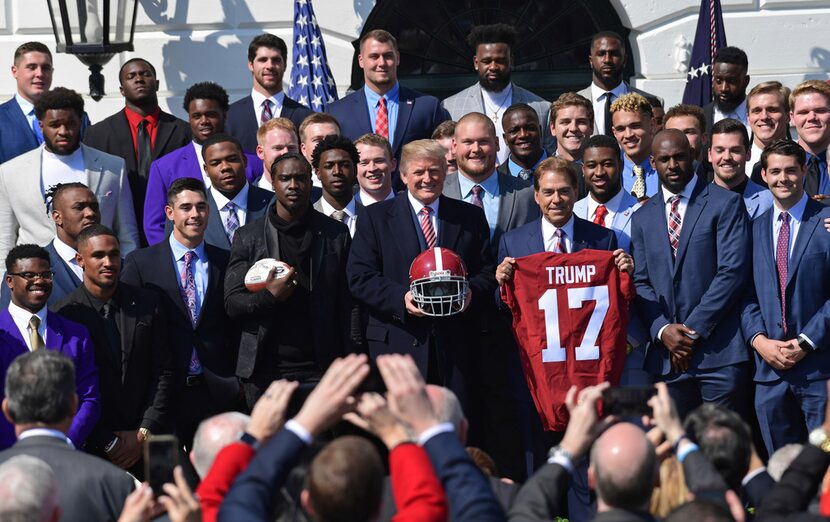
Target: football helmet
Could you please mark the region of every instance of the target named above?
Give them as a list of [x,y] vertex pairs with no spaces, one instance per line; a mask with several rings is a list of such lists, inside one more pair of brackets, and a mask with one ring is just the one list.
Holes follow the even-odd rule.
[[463,260],[453,251],[445,248],[435,247],[424,251],[413,260],[409,270],[410,288],[414,300],[418,306],[426,315],[438,317],[454,315],[462,311],[466,294],[468,290],[467,272]]

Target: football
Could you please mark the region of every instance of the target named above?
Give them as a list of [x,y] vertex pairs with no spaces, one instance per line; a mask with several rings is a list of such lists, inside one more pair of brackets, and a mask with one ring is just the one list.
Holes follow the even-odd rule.
[[273,268],[275,271],[275,278],[279,279],[286,276],[290,268],[288,264],[272,258],[266,258],[258,261],[250,268],[246,274],[244,281],[246,288],[251,292],[258,292],[266,288],[269,273]]

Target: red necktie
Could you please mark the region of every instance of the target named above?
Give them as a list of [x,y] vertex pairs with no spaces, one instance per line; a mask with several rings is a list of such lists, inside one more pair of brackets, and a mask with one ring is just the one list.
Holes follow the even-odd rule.
[[783,331],[786,337],[787,332],[786,311],[786,289],[788,274],[789,236],[790,238],[789,214],[786,212],[782,212],[779,217],[782,223],[778,235],[776,253],[776,259],[781,305],[781,312]]
[[271,107],[272,103],[270,99],[263,100],[262,106],[261,119],[261,124],[267,123],[269,121],[273,118],[273,113]]
[[378,106],[375,123],[375,133],[385,138],[389,139],[388,118],[388,112],[385,98],[381,97],[378,103]]
[[427,247],[428,248],[434,248],[436,244],[436,233],[430,218],[430,214],[432,211],[431,207],[425,206],[420,210],[420,223],[421,227]]
[[681,225],[681,218],[678,209],[680,199],[680,195],[674,195],[669,201],[671,204],[671,209],[669,217],[668,232],[673,257],[673,261],[676,257],[678,248]]
[[604,205],[600,204],[597,208],[595,212],[595,217],[593,222],[604,227],[605,227],[605,218],[608,213],[607,209]]

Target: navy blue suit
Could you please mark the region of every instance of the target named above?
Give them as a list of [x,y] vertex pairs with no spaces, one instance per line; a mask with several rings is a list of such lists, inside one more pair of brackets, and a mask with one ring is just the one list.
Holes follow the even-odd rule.
[[[244,151],[255,152],[257,145],[256,135],[259,125],[252,97],[249,95],[229,105],[224,130],[238,139],[242,145]],[[287,96],[285,96],[280,116],[291,120],[297,129],[305,118],[314,112]]]
[[[28,117],[23,113],[15,97],[0,105],[0,164],[38,147],[39,143]],[[81,136],[82,138],[84,130],[91,124],[85,112],[82,119]]]
[[[399,92],[398,113],[395,132],[391,139],[394,156],[400,165],[402,147],[407,143],[420,139],[429,139],[437,126],[444,121],[451,119],[450,115],[440,104],[438,99],[400,85]],[[365,134],[373,132],[373,122],[371,122],[364,87],[328,106],[327,112],[336,118],[340,126],[342,135],[354,140]],[[399,176],[395,175],[393,179],[394,191],[404,189]]]
[[830,376],[830,235],[824,229],[822,221],[830,216],[830,208],[808,198],[789,261],[786,293],[787,335],[783,330],[772,222],[774,212],[771,208],[752,223],[754,287],[750,287],[742,316],[743,331],[749,343],[756,334],[762,333],[771,339],[786,340],[805,334],[817,348],[789,370],[775,370],[756,352],[755,357],[756,407],[763,437],[770,454],[776,449],[788,443],[803,442],[808,430],[819,426],[824,419],[824,404],[826,400],[825,382]]
[[[51,307],[81,285],[81,281],[74,273],[71,269],[62,259],[54,248],[53,242],[51,242],[44,247],[49,254],[51,268],[54,273],[52,284],[52,291],[47,302],[47,306]],[[11,300],[10,290],[7,285],[4,283],[0,285],[0,310],[7,308]],[[5,271],[2,279],[5,280]]]
[[[651,337],[646,356],[645,369],[665,380],[682,416],[703,401],[720,403],[735,409],[742,409],[748,380],[748,355],[740,326],[740,302],[748,281],[750,248],[747,213],[741,195],[723,189],[698,178],[683,217],[676,261],[672,257],[662,189],[632,215],[631,248],[635,262],[636,308]],[[694,346],[688,372],[680,374],[672,372],[668,350],[657,339],[660,328],[671,323],[682,323],[700,335]]]

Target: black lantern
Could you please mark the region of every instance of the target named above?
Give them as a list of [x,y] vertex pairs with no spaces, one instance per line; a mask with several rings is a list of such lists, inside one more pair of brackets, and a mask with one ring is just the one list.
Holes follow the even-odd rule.
[[103,66],[117,53],[134,50],[133,40],[138,4],[138,0],[47,0],[50,15],[58,51],[76,55],[81,62],[90,68],[90,95],[96,102],[104,96],[104,78],[101,72]]

